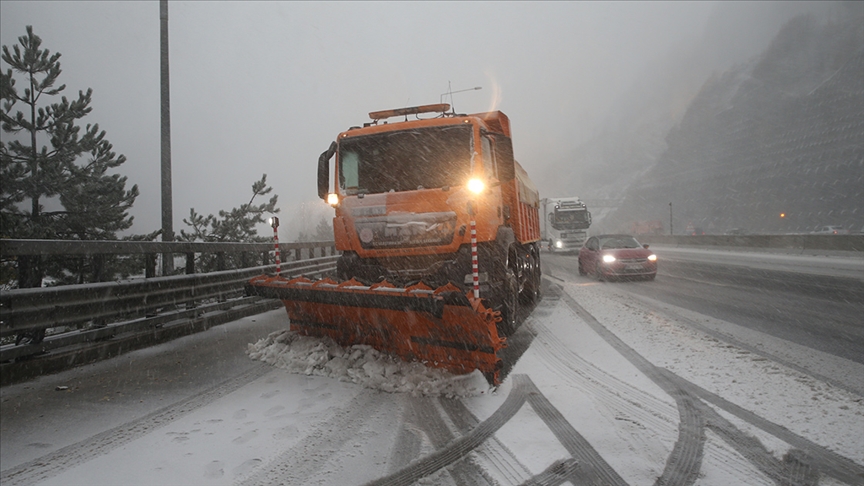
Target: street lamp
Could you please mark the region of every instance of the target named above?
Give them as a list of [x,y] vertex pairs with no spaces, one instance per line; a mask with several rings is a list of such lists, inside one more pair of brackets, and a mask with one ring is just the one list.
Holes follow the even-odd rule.
[[672,204],[673,203],[669,202],[669,211],[670,217],[669,215],[670,223],[670,236],[673,235],[672,213]]

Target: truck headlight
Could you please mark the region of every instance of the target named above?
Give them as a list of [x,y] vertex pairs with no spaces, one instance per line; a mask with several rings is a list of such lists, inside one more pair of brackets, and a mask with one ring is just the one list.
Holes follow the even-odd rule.
[[561,240],[557,240],[555,243],[555,247],[558,248],[563,248],[563,242]]
[[482,180],[475,178],[471,178],[468,182],[467,186],[470,191],[476,194],[480,194],[485,189],[485,185]]
[[603,258],[602,258],[605,263],[611,263],[616,261],[616,258],[612,255],[604,255]]

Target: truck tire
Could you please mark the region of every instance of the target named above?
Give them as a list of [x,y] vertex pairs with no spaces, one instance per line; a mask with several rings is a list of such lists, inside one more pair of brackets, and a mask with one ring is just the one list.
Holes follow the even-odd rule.
[[535,247],[534,259],[535,263],[534,276],[534,302],[537,303],[542,299],[542,272],[540,258],[540,254],[539,247]]
[[505,281],[502,290],[500,311],[501,313],[501,320],[498,324],[498,328],[499,334],[506,337],[512,335],[516,330],[518,326],[517,318],[519,306],[518,280],[513,269],[508,267],[505,274]]
[[523,295],[523,303],[530,305],[536,304],[540,300],[541,290],[541,274],[539,254],[539,248],[535,245],[531,245],[528,254],[527,270],[528,274]]

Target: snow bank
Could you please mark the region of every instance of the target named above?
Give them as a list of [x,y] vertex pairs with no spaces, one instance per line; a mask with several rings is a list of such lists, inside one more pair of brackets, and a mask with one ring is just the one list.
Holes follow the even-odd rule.
[[488,383],[479,370],[465,375],[455,375],[439,368],[429,368],[418,362],[406,362],[396,357],[378,351],[367,345],[354,345],[345,349],[331,339],[305,336],[289,330],[275,331],[256,343],[248,345],[247,354],[253,359],[262,361],[298,374],[326,376],[391,393],[410,393],[415,396],[444,396],[450,398],[482,395],[490,391]]

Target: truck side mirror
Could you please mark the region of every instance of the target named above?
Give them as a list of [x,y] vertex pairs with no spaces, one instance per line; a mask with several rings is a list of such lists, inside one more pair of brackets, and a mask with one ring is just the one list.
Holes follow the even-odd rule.
[[319,157],[318,164],[317,180],[318,184],[318,194],[319,198],[326,200],[329,192],[329,161],[335,153],[337,146],[336,142],[333,141],[327,151],[323,152]]

